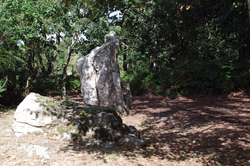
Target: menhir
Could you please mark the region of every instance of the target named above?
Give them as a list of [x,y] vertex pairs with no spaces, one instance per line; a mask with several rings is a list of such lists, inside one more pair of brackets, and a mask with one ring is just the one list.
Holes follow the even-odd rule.
[[123,113],[128,110],[125,104],[120,80],[120,76],[119,67],[117,62],[117,58],[119,45],[119,41],[117,36],[115,32],[111,31],[109,34],[105,35],[104,41],[106,41],[103,46],[94,48],[88,55],[80,57],[76,60],[76,66],[79,73],[80,78],[81,82],[81,90],[85,104],[94,105],[99,105],[116,109],[119,114]]

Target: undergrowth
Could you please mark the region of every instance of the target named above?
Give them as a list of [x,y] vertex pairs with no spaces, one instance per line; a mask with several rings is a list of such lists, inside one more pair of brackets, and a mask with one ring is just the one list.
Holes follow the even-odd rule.
[[168,97],[174,98],[179,95],[185,95],[193,93],[205,94],[209,94],[228,93],[241,89],[246,92],[250,91],[250,67],[250,61],[246,61],[244,64],[236,62],[235,63],[226,61],[226,60],[220,58],[215,60],[206,61],[200,60],[195,62],[184,64],[177,65],[172,69],[164,68],[159,71],[155,72],[150,72],[147,70],[138,69],[125,72],[121,75],[121,81],[124,81],[130,83],[131,90],[134,96],[140,93],[151,92],[157,95],[170,96]]
[[[56,77],[54,76],[49,76],[47,77],[43,76],[39,76],[36,80],[31,89],[32,90],[39,93],[45,93],[45,94],[49,92],[61,93],[61,85],[62,75],[57,75]],[[70,75],[66,77],[66,90],[68,91],[79,90],[81,85],[81,83],[79,77],[79,76]]]

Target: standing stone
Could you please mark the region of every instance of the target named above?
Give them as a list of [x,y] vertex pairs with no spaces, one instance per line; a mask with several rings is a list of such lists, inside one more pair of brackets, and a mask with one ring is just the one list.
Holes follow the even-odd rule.
[[122,113],[126,110],[126,106],[124,100],[121,86],[120,77],[119,67],[117,62],[117,58],[119,45],[119,41],[117,36],[115,32],[111,31],[109,34],[105,35],[104,39],[105,43],[101,47],[97,47],[91,51],[88,55],[80,57],[76,60],[76,66],[79,73],[80,78],[81,82],[81,90],[85,104],[94,105],[99,105],[116,109],[118,113]]

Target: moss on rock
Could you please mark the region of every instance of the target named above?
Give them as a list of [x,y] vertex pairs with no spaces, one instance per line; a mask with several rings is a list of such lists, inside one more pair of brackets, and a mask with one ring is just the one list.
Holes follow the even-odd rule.
[[37,121],[41,120],[41,121],[45,118],[51,118],[51,123],[46,124],[46,126],[42,126],[43,132],[56,138],[70,140],[75,140],[80,139],[84,136],[87,136],[105,141],[118,141],[122,136],[128,132],[127,130],[124,130],[122,120],[120,116],[116,112],[114,109],[109,108],[101,106],[94,106],[84,105],[70,101],[62,101],[47,97],[36,94],[36,98],[34,102],[39,103],[39,109],[35,113],[35,117]]

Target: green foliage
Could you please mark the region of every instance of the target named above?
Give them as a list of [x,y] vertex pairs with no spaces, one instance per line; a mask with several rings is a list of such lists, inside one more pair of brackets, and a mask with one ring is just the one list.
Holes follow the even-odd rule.
[[[139,1],[145,5],[141,8],[135,5],[123,11],[123,19],[117,22],[117,25],[122,25],[123,31],[120,38],[124,39],[125,47],[122,46],[122,53],[127,56],[124,62],[128,64],[128,70],[126,74],[127,81],[131,83],[132,89],[135,89],[135,94],[139,91],[149,91],[173,97],[190,93],[216,93],[229,92],[240,89],[249,90],[249,57],[250,50],[249,47],[250,37],[248,32],[250,25],[250,20],[247,13],[247,6],[240,2],[236,5],[235,1],[223,1],[219,2],[207,1],[192,1],[186,2],[180,0],[175,2],[149,1],[151,2]],[[147,65],[139,65],[138,60],[143,60]],[[135,32],[131,35],[125,30]],[[132,58],[132,65],[129,64]],[[140,54],[130,53],[136,52]]]
[[62,75],[55,75],[57,76],[49,75],[50,76],[45,75],[41,75],[37,77],[31,88],[31,91],[34,91],[43,94],[47,94],[49,92],[53,92],[60,93],[61,91],[61,85]]
[[[71,46],[70,53],[80,50],[84,50],[83,46],[78,44],[80,34],[84,32],[89,22],[86,14],[90,8],[82,6],[83,1],[72,2],[72,5],[61,3],[55,0],[49,1],[28,1],[22,0],[18,1],[10,0],[5,0],[5,3],[0,5],[0,11],[1,15],[0,20],[0,78],[8,77],[6,100],[20,99],[31,91],[43,92],[44,93],[51,91],[60,92],[62,88],[60,87],[62,83],[61,72],[62,68],[67,68],[68,63],[65,63],[70,60],[70,57],[66,58],[68,54],[68,46]],[[68,86],[72,86],[68,89],[75,89],[76,83],[71,80]],[[71,42],[72,37],[75,41]],[[73,34],[75,34],[75,38],[73,38]],[[76,43],[75,46],[71,43]]]
[[2,97],[1,93],[5,91],[6,89],[6,87],[7,79],[5,80],[0,80],[0,97]]
[[[3,98],[7,100],[20,99],[30,91],[43,92],[61,92],[66,78],[66,87],[67,91],[80,88],[80,79],[74,75],[66,76],[66,70],[71,57],[77,54],[79,56],[86,55],[95,47],[103,44],[104,35],[113,30],[118,34],[120,45],[118,58],[121,71],[121,80],[130,83],[133,95],[148,91],[158,94],[173,97],[190,93],[214,93],[229,92],[240,89],[249,90],[250,37],[249,32],[250,22],[247,5],[243,0],[202,1],[190,0],[163,1],[157,0],[150,1],[142,0],[110,0],[106,1],[96,0],[69,0],[59,1],[55,0],[49,1],[3,0],[0,6],[0,79],[7,78],[7,92],[2,94],[9,95]],[[110,11],[119,10],[122,15],[109,17]],[[81,38],[83,34],[87,39]]]
[[250,61],[247,61],[243,64],[236,62],[231,62],[231,63],[221,57],[220,59],[211,60],[207,61],[201,60],[183,65],[178,65],[171,69],[166,69],[161,71],[163,72],[153,73],[149,72],[147,69],[139,68],[126,72],[122,71],[121,80],[130,83],[131,89],[134,95],[135,95],[141,92],[152,92],[156,94],[160,94],[164,96],[169,96],[173,98],[179,95],[186,95],[190,93],[202,93],[200,94],[209,93],[221,93],[225,92],[228,93],[242,89],[246,91],[250,91],[249,87],[250,73],[249,69]]
[[[31,86],[31,90],[42,94],[46,94],[50,92],[61,93],[62,89],[61,88],[62,74],[58,75],[54,75],[56,76],[50,75],[51,76],[42,75],[38,76],[34,82],[32,88]],[[79,90],[81,85],[81,83],[79,77],[80,76],[69,75],[66,79],[66,87],[67,91]]]
[[66,87],[67,91],[80,90],[81,88],[81,82],[79,78],[79,76],[69,75],[71,76],[67,76],[66,83]]
[[204,93],[210,92],[211,93],[217,93],[226,92],[228,93],[234,90],[238,90],[238,88],[244,88],[249,86],[249,82],[245,80],[250,80],[249,67],[249,61],[245,64],[235,63],[230,63],[226,61],[221,58],[221,59],[212,60],[208,61],[198,61],[198,62],[188,66],[182,66],[185,67],[181,69],[178,66],[173,74],[173,81],[182,88],[197,89],[199,92]]
[[144,91],[145,90],[143,86],[142,81],[148,74],[148,72],[143,70],[139,70],[141,69],[132,71],[128,72],[125,72],[125,70],[121,76],[121,81],[124,82],[128,82],[130,84],[130,88],[133,96],[134,95],[135,95],[139,93]]
[[244,89],[245,91],[249,91],[249,82],[250,76],[249,67],[250,63],[248,60],[245,64],[235,63],[230,63],[222,59],[215,59],[217,60],[203,61],[202,60],[191,64],[177,66],[173,69],[169,71],[165,71],[161,73],[157,73],[143,72],[137,75],[131,74],[125,77],[130,79],[124,80],[131,83],[132,90],[136,93],[140,90],[149,91],[166,96],[170,96],[172,99],[178,95],[186,95],[190,93],[222,93],[224,92],[229,93],[232,91],[236,91],[240,89]]

